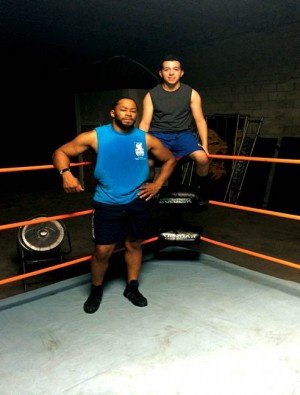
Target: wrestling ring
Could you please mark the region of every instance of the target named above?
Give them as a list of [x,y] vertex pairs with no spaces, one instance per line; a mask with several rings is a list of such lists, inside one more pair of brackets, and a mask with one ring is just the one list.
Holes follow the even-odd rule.
[[[300,343],[300,284],[266,275],[204,254],[196,257],[189,246],[198,243],[206,243],[294,269],[300,269],[299,263],[255,251],[222,242],[204,236],[201,227],[195,231],[186,227],[180,228],[181,210],[194,205],[192,193],[161,196],[160,205],[176,206],[178,226],[143,241],[143,245],[161,244],[161,249],[157,255],[146,256],[140,280],[141,290],[148,297],[149,306],[141,309],[132,305],[122,296],[124,281],[118,278],[105,284],[103,301],[98,312],[90,316],[83,313],[82,306],[89,292],[90,280],[88,273],[0,300],[1,322],[1,360],[0,375],[3,395],[15,394],[32,395],[82,394],[119,395],[211,395],[222,394],[241,395],[300,395],[299,351]],[[42,215],[22,221],[0,225],[0,232],[18,228],[19,247],[24,254],[35,251],[36,245],[26,230],[37,229],[43,244],[52,231],[59,237],[50,245],[60,263],[48,262],[45,267],[18,275],[0,279],[1,286],[90,261],[91,256],[83,256],[66,262],[65,258],[72,248],[68,233],[62,221],[91,215],[92,210],[79,211],[49,216]],[[208,205],[291,220],[299,222],[300,216],[219,201],[210,200]],[[221,155],[209,155],[213,159],[266,162],[299,165],[300,160]],[[52,170],[53,165],[1,168],[0,173]],[[71,163],[71,167],[89,166],[90,162]],[[61,251],[64,241],[67,250]]]

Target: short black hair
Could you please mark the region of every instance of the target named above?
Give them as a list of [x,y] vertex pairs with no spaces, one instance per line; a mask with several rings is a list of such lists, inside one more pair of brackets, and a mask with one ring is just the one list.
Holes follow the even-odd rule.
[[166,55],[162,58],[160,66],[160,70],[164,69],[163,68],[163,63],[166,61],[178,61],[180,64],[181,69],[183,70],[183,64],[180,58],[177,56],[173,54],[169,54],[167,55]]
[[137,108],[138,111],[138,106],[136,100],[130,97],[123,96],[125,97],[120,97],[113,102],[111,108],[111,110],[115,110],[116,106],[118,105],[121,100],[125,99],[132,100],[135,104]]

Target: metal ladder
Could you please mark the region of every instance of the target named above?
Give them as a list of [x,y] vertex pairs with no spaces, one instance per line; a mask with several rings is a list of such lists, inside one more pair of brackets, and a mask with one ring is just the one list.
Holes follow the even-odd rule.
[[[253,119],[246,116],[244,127],[242,131],[241,140],[240,144],[236,144],[237,152],[234,152],[234,155],[241,156],[252,156],[254,148],[262,126],[263,122],[263,117],[257,119]],[[249,161],[245,161],[235,160],[233,162],[231,174],[229,179],[224,197],[224,202],[237,203],[241,192],[249,164]],[[236,142],[238,138],[236,135]]]

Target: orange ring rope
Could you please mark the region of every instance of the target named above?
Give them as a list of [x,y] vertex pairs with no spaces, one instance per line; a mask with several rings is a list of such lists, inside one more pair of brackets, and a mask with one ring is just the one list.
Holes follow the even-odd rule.
[[[219,159],[249,161],[266,162],[288,164],[300,164],[300,160],[296,159],[271,158],[247,156],[227,155],[209,154],[208,157],[212,159]],[[0,173],[9,172],[13,172],[33,170],[53,169],[56,168],[52,165],[37,165],[39,166],[16,167],[4,168],[0,168]],[[92,164],[92,162],[86,161],[88,162],[71,163],[69,167],[74,167],[84,165]]]
[[[16,276],[0,280],[0,285],[1,285],[17,281],[42,274],[56,270],[80,263],[91,259],[92,255],[88,256],[87,256],[63,263],[55,265],[42,269],[37,270],[26,274]],[[143,241],[142,244],[145,244],[153,242],[158,240],[158,237],[154,237]],[[121,248],[113,251],[113,253],[119,252],[125,250],[125,248]]]
[[[19,167],[1,168],[0,169],[0,173],[9,172],[15,172],[24,171],[35,170],[54,169],[56,168],[52,165],[40,165],[38,166],[33,166]],[[91,164],[93,162],[82,162],[78,163],[72,163],[71,162],[70,167],[77,167],[83,165]]]
[[[300,264],[296,264],[296,263],[274,257],[259,253],[246,249],[238,247],[226,243],[220,242],[200,235],[200,240],[206,242],[225,248],[239,252],[273,262],[293,268],[300,269]],[[26,274],[16,276],[0,280],[0,285],[2,285],[38,275],[63,268],[82,262],[86,261],[91,259],[91,256],[84,257],[67,262],[31,272]],[[150,243],[158,240],[160,237],[155,237],[143,241],[142,244]],[[119,252],[124,250],[126,248],[121,248],[114,251],[114,253]]]
[[74,265],[78,263],[83,262],[88,260],[92,257],[91,256],[88,256],[70,261],[63,263],[47,267],[48,268],[41,269],[24,274],[4,279],[0,280],[0,285],[1,285],[13,282],[27,278],[32,277],[49,272],[63,268]]
[[265,260],[271,261],[274,262],[287,266],[294,268],[300,269],[300,264],[298,264],[288,261],[270,256],[259,253],[253,251],[238,247],[228,244],[221,242],[216,241],[202,236],[200,236],[201,241],[204,241],[221,247],[229,249],[249,255],[261,258]]
[[227,207],[234,209],[248,211],[263,214],[274,216],[291,219],[296,220],[300,220],[300,216],[298,215],[289,214],[280,212],[277,212],[269,210],[259,209],[246,206],[244,206],[228,203],[211,200],[209,200],[209,204]]
[[[49,216],[37,219],[23,221],[15,223],[0,225],[0,231],[3,230],[15,228],[26,225],[47,222],[55,220],[78,217],[79,216],[91,214],[94,211],[91,209],[88,210],[60,215],[53,216]],[[300,220],[300,216],[284,213],[267,210],[253,208],[245,206],[238,205],[227,203],[211,200],[209,200],[209,204],[220,206],[227,207],[234,209],[252,212],[274,216],[295,220]]]
[[0,230],[10,229],[22,226],[35,224],[38,223],[48,222],[53,220],[57,220],[76,217],[84,215],[90,214],[94,211],[91,209],[87,210],[78,212],[72,212],[74,213],[60,215],[43,217],[42,218],[23,221],[15,223],[10,224],[0,225]]
[[296,159],[289,159],[271,158],[242,156],[226,155],[209,154],[208,157],[214,159],[230,159],[244,161],[248,161],[267,162],[287,164],[300,164],[300,160]]

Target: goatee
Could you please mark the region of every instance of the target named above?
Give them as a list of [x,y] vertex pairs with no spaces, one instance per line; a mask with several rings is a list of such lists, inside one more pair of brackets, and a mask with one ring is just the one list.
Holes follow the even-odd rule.
[[119,119],[115,118],[115,122],[117,126],[121,129],[126,130],[124,131],[129,131],[133,129],[134,125],[134,121],[133,123],[129,125],[130,124],[125,124]]

